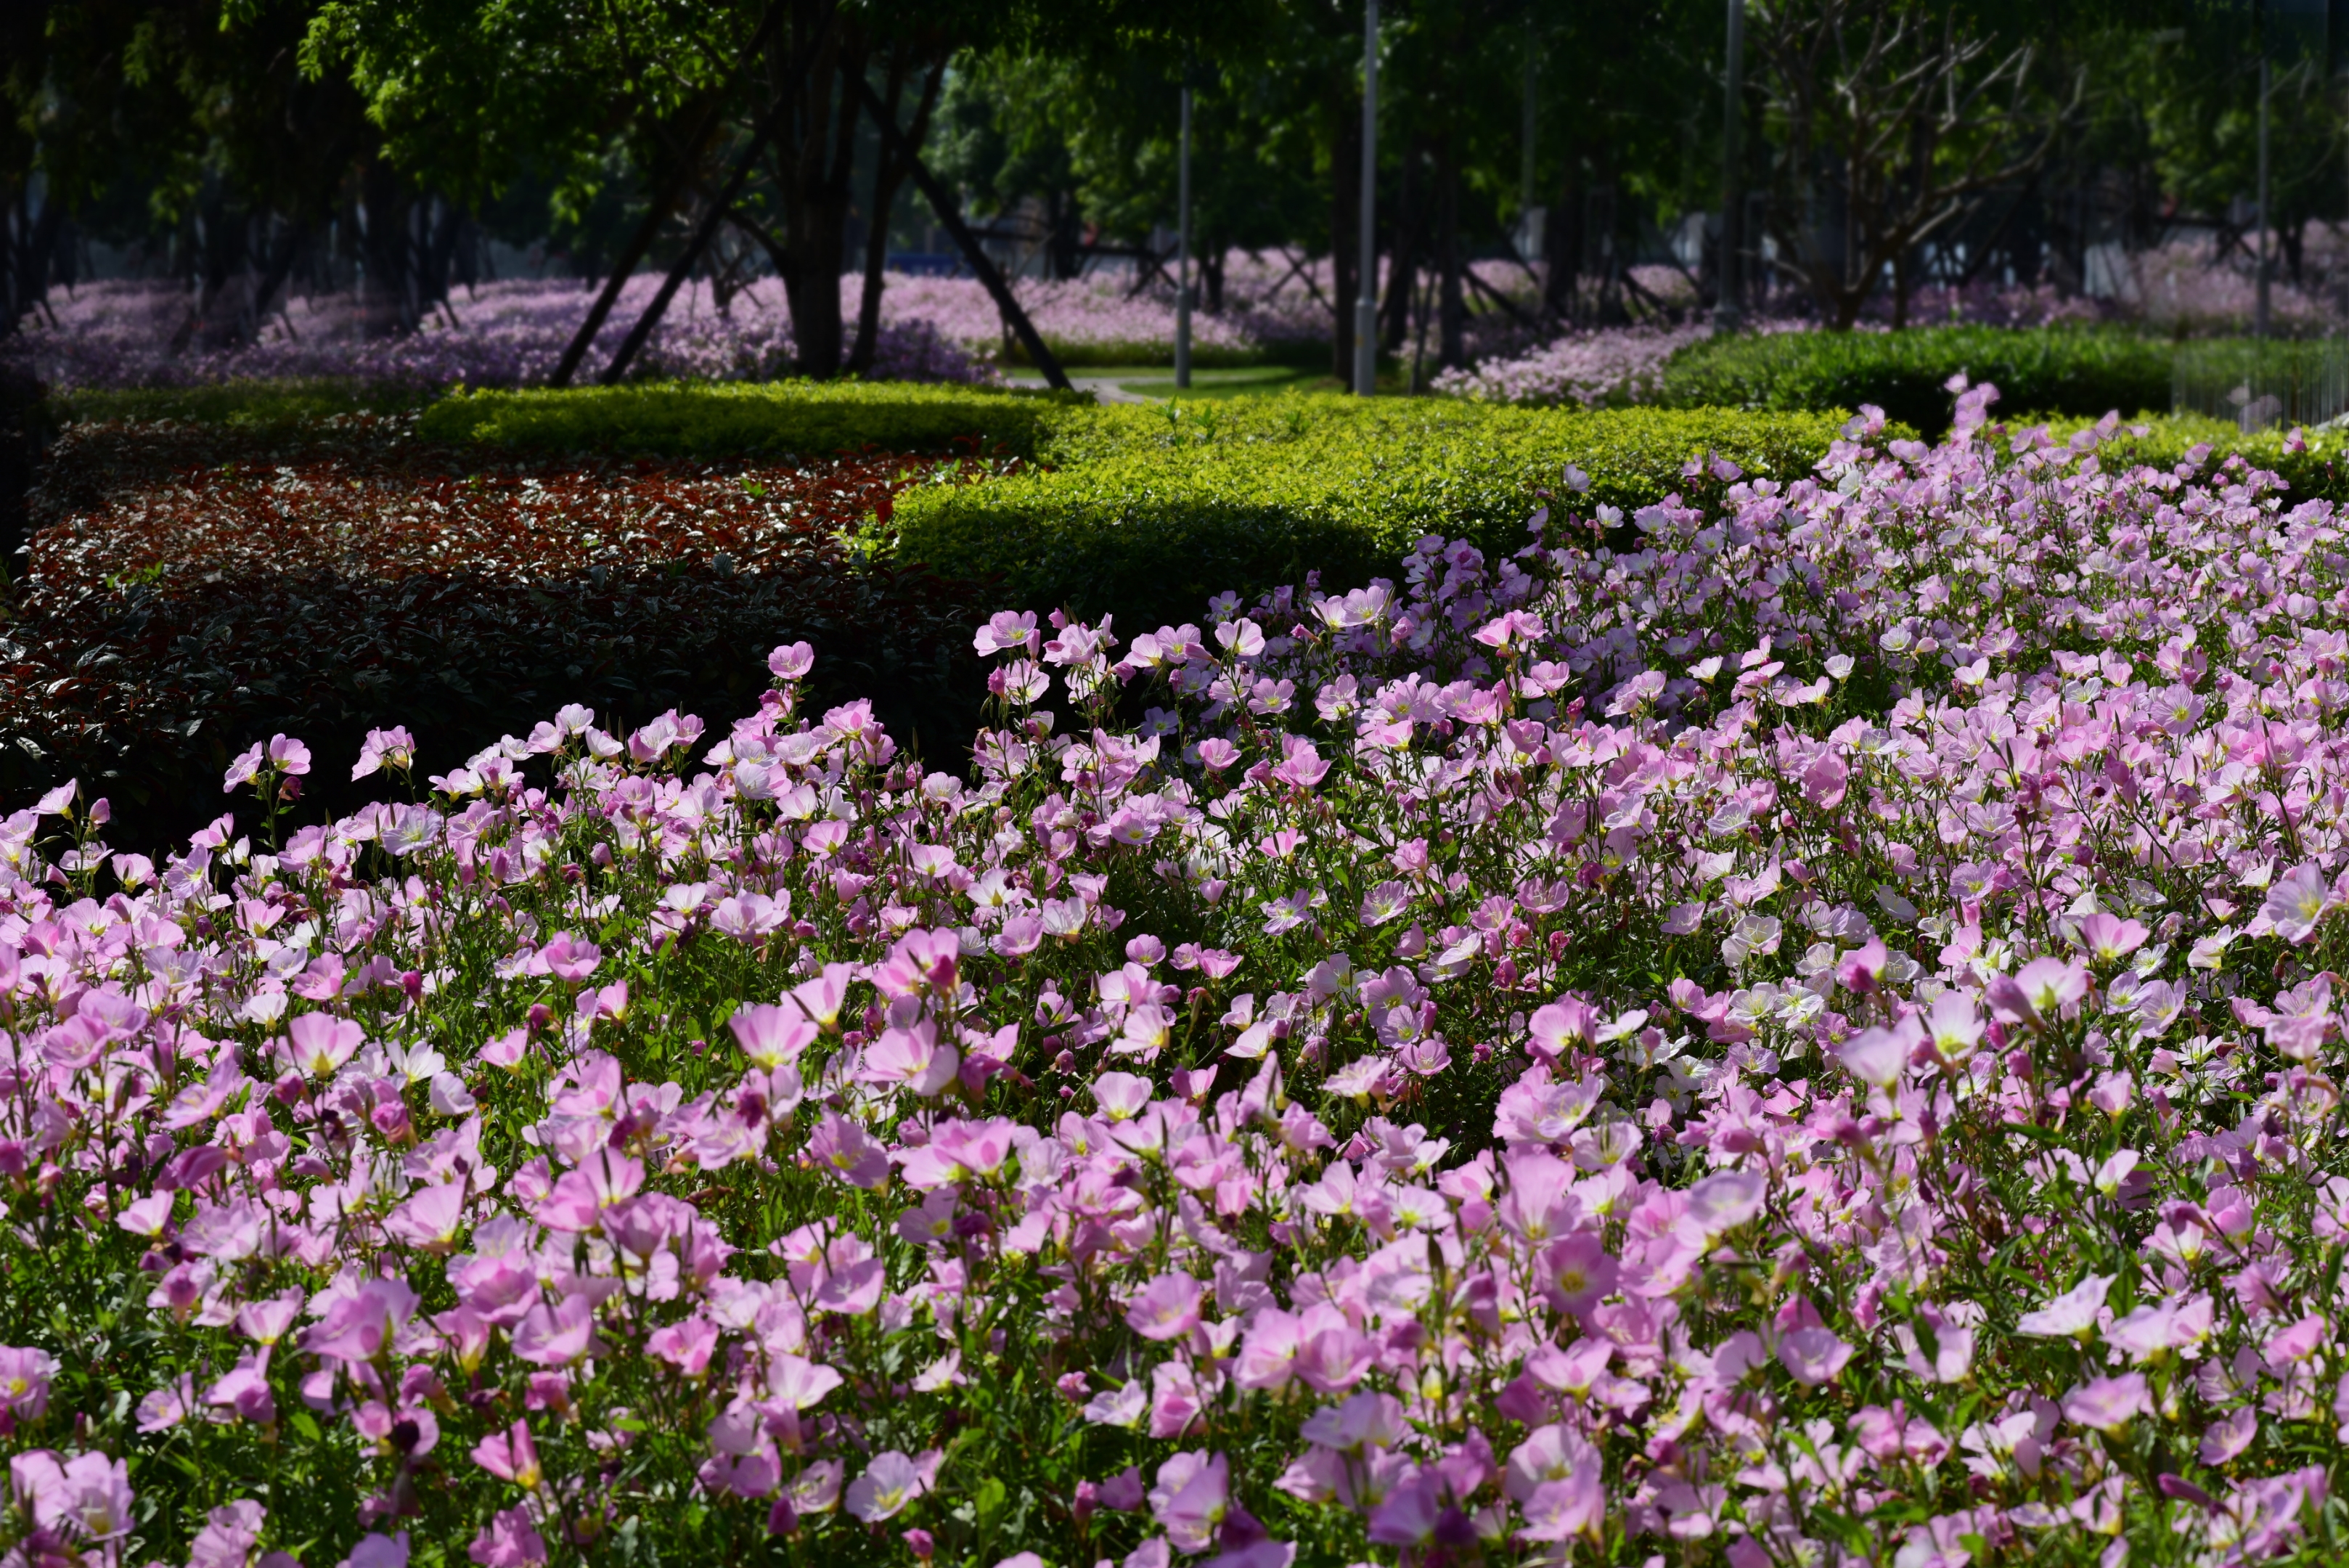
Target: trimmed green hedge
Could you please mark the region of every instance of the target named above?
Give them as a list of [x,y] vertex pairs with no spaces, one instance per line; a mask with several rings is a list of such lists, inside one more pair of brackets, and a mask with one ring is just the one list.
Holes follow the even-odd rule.
[[1328,394],[1301,394],[1231,403],[1097,408],[1058,421],[1038,452],[1048,467],[975,483],[936,482],[903,493],[894,508],[897,556],[950,576],[1000,576],[1008,603],[1116,616],[1130,626],[1196,618],[1216,591],[1254,592],[1319,571],[1326,588],[1393,573],[1399,556],[1428,532],[1469,538],[1489,551],[1513,551],[1525,542],[1525,523],[1573,463],[1590,477],[1577,511],[1610,504],[1629,514],[1675,492],[1708,498],[1723,482],[1682,477],[1690,458],[1718,453],[1751,473],[1791,478],[1807,471],[1829,447],[1846,416],[1644,410],[1566,413],[1430,400],[1360,400]]
[[1887,332],[1797,332],[1713,337],[1682,349],[1667,363],[1661,402],[1670,406],[1790,410],[1880,406],[1889,417],[1937,438],[1950,427],[1954,399],[1945,385],[1954,373],[1998,385],[2002,407],[2094,419],[2113,409],[2126,415],[2170,407],[2175,346],[2166,341],[2109,329],[1944,327]]
[[429,402],[435,394],[419,388],[335,378],[292,378],[281,379],[246,379],[182,387],[57,391],[48,396],[49,415],[58,423],[171,421],[264,431],[298,429],[322,419],[352,414],[388,415],[411,411]]
[[764,383],[657,383],[557,390],[457,390],[425,410],[418,429],[425,439],[478,442],[544,451],[689,456],[829,452],[868,446],[905,452],[943,452],[963,439],[1024,456],[1033,454],[1046,428],[1066,410],[1092,403],[1089,395],[925,383],[791,380]]

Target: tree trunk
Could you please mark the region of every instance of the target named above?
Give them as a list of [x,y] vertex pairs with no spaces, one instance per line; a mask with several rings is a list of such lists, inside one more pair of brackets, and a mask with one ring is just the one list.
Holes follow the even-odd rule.
[[5,314],[0,314],[0,337],[16,332],[20,318],[45,296],[56,246],[65,221],[65,206],[52,195],[45,201],[38,217],[30,214],[26,191],[19,186],[14,208]]
[[417,322],[409,234],[409,201],[389,162],[379,155],[369,161],[362,177],[361,195],[363,217],[360,248],[363,265],[362,312],[367,335],[374,338],[401,335],[413,330]]
[[1459,174],[1453,133],[1447,132],[1438,146],[1438,260],[1440,268],[1439,364],[1445,369],[1461,367],[1465,361],[1464,329],[1465,310],[1462,279],[1464,262],[1460,242],[1458,213]]
[[300,223],[288,219],[272,248],[264,271],[254,285],[248,306],[247,337],[257,336],[260,323],[266,318],[293,268],[306,234]]
[[1544,283],[1543,311],[1551,321],[1579,325],[1579,280],[1583,246],[1583,196],[1575,177],[1578,171],[1574,160],[1568,159],[1568,171],[1557,201],[1547,215],[1543,244],[1547,271]]
[[1195,259],[1204,293],[1203,306],[1206,312],[1213,315],[1223,311],[1226,272],[1226,248],[1220,244],[1209,244],[1203,247]]
[[1406,144],[1400,171],[1391,263],[1383,302],[1385,318],[1381,326],[1387,353],[1400,353],[1408,337],[1416,277],[1419,227],[1417,193],[1420,151],[1415,140]]
[[1360,293],[1355,252],[1358,244],[1361,146],[1358,113],[1342,101],[1333,105],[1334,125],[1330,217],[1331,231],[1333,343],[1332,377],[1350,385],[1353,372],[1355,302]]
[[852,81],[862,80],[866,62],[863,49],[843,48],[837,26],[827,26],[779,151],[779,180],[784,200],[786,265],[780,266],[792,319],[795,371],[811,379],[828,379],[841,372],[844,356],[841,287],[847,212],[851,201],[855,100]]
[[1063,281],[1078,278],[1082,269],[1081,205],[1074,191],[1053,190],[1047,200],[1050,226],[1048,241],[1051,272],[1053,278]]
[[[885,286],[885,271],[889,234],[889,221],[896,194],[910,171],[902,161],[892,158],[885,139],[875,153],[872,202],[868,222],[856,334],[845,369],[859,376],[870,370],[877,350],[880,311]],[[942,61],[928,71],[908,139],[916,148],[923,143],[946,69]],[[893,118],[895,113],[902,86],[902,67],[893,58],[885,101]]]

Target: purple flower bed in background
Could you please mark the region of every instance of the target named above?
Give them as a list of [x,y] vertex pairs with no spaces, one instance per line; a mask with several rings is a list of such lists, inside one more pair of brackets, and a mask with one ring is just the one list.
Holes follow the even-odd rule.
[[[436,311],[417,332],[394,338],[367,338],[353,296],[292,300],[264,321],[258,343],[227,351],[172,353],[171,345],[191,307],[187,293],[170,284],[109,282],[53,295],[49,321],[34,317],[15,349],[44,380],[70,389],[191,385],[244,378],[346,377],[406,385],[518,386],[544,381],[595,296],[592,292],[568,280],[494,282],[450,302],[446,317]],[[721,314],[707,284],[696,281],[678,294],[636,363],[646,375],[736,379],[771,379],[788,372],[793,348],[781,281],[770,277],[740,289]],[[972,382],[993,379],[993,372],[922,318],[892,312],[885,316],[871,379]],[[629,280],[586,361],[589,374],[607,361],[661,283],[647,274]],[[843,280],[853,332],[855,278]]]

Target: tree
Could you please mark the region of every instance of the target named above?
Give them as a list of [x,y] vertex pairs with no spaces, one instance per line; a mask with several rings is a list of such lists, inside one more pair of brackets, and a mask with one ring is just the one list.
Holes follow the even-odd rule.
[[2027,40],[1998,51],[1991,40],[1968,29],[1956,7],[1907,0],[1753,0],[1748,25],[1776,141],[1769,223],[1784,266],[1808,290],[1831,327],[1847,330],[1889,269],[1895,273],[1895,325],[1905,323],[1910,255],[1920,246],[1958,225],[1987,192],[2027,179],[2054,151],[2058,127],[2080,99],[2076,78],[2067,100],[2052,102],[2035,90],[2036,45]]

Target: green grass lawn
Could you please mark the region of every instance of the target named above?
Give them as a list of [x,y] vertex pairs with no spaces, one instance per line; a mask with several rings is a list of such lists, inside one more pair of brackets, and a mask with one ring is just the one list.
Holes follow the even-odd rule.
[[1226,399],[1273,393],[1291,389],[1313,389],[1313,384],[1328,379],[1323,372],[1283,366],[1262,366],[1226,369],[1194,369],[1188,390],[1178,389],[1170,367],[1162,371],[1154,368],[1135,379],[1118,378],[1116,383],[1123,390],[1147,398]]

